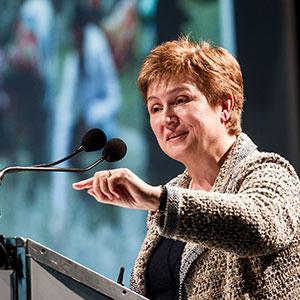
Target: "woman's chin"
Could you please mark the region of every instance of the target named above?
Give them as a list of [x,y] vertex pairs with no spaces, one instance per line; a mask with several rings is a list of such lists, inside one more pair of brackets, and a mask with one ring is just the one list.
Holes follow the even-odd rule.
[[168,148],[166,152],[165,152],[169,157],[173,159],[181,162],[185,160],[183,159],[188,155],[186,146],[182,145],[175,145],[177,146],[169,147]]

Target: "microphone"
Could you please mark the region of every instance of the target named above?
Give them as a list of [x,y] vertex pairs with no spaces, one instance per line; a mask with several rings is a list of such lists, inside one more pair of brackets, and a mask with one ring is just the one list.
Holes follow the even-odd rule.
[[101,130],[97,128],[93,128],[86,132],[82,139],[81,145],[75,150],[74,149],[73,153],[63,158],[51,163],[33,165],[33,167],[50,167],[61,163],[71,158],[82,151],[89,152],[101,150],[105,145],[107,141],[107,139],[105,133]]
[[115,138],[108,141],[104,147],[103,152],[101,158],[97,160],[86,168],[60,168],[32,166],[27,167],[19,166],[12,167],[8,167],[0,171],[0,184],[1,184],[5,175],[6,174],[27,171],[38,171],[61,172],[84,172],[90,170],[99,164],[104,161],[110,162],[114,162],[122,159],[126,155],[127,151],[127,146],[123,140]]
[[109,162],[113,162],[121,160],[126,154],[127,152],[127,147],[124,141],[118,138],[114,138],[110,140],[105,146],[102,153],[102,158],[107,161]]

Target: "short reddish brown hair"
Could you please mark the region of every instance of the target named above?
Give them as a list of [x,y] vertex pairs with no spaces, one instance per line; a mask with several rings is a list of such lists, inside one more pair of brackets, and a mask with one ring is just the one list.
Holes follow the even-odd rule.
[[207,42],[195,43],[184,37],[177,40],[167,42],[153,49],[146,58],[142,66],[137,80],[138,86],[144,99],[147,98],[148,87],[154,82],[164,79],[179,78],[190,78],[195,81],[199,89],[206,97],[210,105],[215,106],[220,105],[228,99],[228,95],[231,95],[234,100],[234,106],[230,117],[226,124],[229,133],[236,135],[241,132],[241,114],[243,109],[244,95],[243,80],[240,66],[236,59],[225,49],[221,47],[216,47]]

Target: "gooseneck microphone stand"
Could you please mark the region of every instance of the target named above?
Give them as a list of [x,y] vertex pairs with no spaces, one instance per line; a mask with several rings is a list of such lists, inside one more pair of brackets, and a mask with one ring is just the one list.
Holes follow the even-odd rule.
[[107,142],[103,150],[101,158],[97,160],[86,168],[62,168],[64,167],[58,168],[50,167],[46,165],[23,166],[19,166],[7,167],[0,171],[0,185],[2,182],[5,174],[21,172],[26,171],[51,172],[85,172],[90,170],[105,160],[105,161],[112,162],[120,160],[126,155],[127,149],[125,142],[118,138],[114,138]]
[[30,166],[26,167],[20,166],[8,167],[0,171],[0,185],[2,182],[5,174],[21,172],[26,171],[36,171],[41,172],[39,171],[50,172],[85,172],[90,170],[105,160],[105,159],[106,158],[102,157],[101,158],[97,160],[86,168],[63,168],[43,167],[38,167],[38,165],[34,166]]

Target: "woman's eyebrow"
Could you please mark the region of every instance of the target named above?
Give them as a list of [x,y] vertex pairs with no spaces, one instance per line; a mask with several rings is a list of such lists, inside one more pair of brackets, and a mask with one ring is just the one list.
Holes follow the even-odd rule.
[[146,105],[149,101],[154,100],[159,98],[155,96],[151,96],[146,99]]
[[[173,94],[184,91],[188,91],[190,90],[186,87],[176,87],[172,89],[167,91],[167,94]],[[158,99],[158,97],[154,96],[150,96],[146,99],[146,103],[147,105],[148,101]]]

